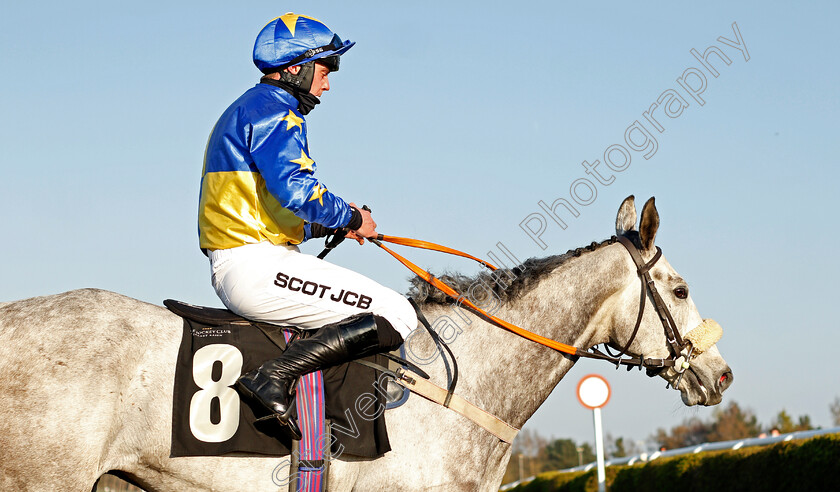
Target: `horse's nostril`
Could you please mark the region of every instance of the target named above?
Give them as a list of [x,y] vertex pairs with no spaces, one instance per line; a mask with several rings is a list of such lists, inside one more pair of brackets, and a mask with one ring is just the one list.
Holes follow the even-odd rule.
[[721,392],[727,389],[731,384],[734,378],[731,370],[728,370],[722,374],[718,382],[719,387]]

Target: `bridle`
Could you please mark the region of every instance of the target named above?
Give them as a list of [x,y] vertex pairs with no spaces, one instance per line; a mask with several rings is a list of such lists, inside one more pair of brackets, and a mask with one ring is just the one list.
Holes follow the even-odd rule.
[[[618,241],[627,249],[635,265],[641,286],[638,315],[632,334],[627,342],[617,355],[612,355],[605,343],[605,353],[600,351],[595,347],[589,350],[577,348],[542,336],[507,322],[487,313],[447,284],[382,244],[383,241],[413,247],[443,252],[475,260],[493,271],[498,269],[492,264],[462,252],[433,243],[407,238],[380,235],[367,239],[390,254],[417,275],[431,285],[454,299],[457,304],[465,307],[476,315],[489,323],[505,329],[525,338],[570,356],[604,360],[614,364],[617,368],[623,365],[629,370],[634,367],[645,368],[648,376],[653,377],[672,366],[679,375],[675,383],[666,385],[677,389],[685,370],[689,368],[694,350],[693,343],[682,338],[667,306],[658,292],[649,272],[663,255],[661,250],[658,246],[654,255],[647,263],[643,260],[641,253],[632,240],[624,236],[613,236],[609,241],[610,245]],[[641,354],[637,357],[625,357],[626,353],[637,335],[642,321],[648,294],[652,297],[653,305],[662,323],[670,353],[667,358],[646,358]]]
[[[622,244],[628,251],[635,264],[638,276],[641,282],[640,297],[640,303],[637,319],[631,335],[629,339],[617,356],[610,356],[613,360],[621,358],[627,351],[636,337],[641,324],[648,294],[651,296],[655,310],[663,326],[671,355],[666,359],[644,359],[643,354],[638,357],[638,366],[647,368],[647,376],[654,377],[668,367],[673,367],[680,375],[672,386],[676,390],[684,372],[689,366],[688,360],[692,358],[694,348],[691,342],[684,341],[667,306],[658,292],[654,281],[650,275],[650,271],[662,256],[662,249],[656,246],[656,252],[649,262],[644,261],[639,250],[631,240],[625,236],[619,236],[615,239]],[[605,344],[605,349],[609,354],[609,350]],[[628,363],[628,370],[633,366]]]

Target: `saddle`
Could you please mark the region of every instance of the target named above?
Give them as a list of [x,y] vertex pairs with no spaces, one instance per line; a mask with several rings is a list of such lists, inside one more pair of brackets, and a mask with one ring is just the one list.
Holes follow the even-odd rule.
[[162,302],[170,311],[187,320],[211,327],[215,327],[227,325],[240,326],[252,326],[257,328],[281,349],[285,350],[286,342],[282,332],[287,329],[299,335],[300,330],[292,326],[284,326],[250,320],[238,315],[227,309],[214,308],[194,305],[171,299],[167,299]]
[[217,326],[227,324],[240,324],[270,327],[274,327],[279,326],[249,320],[238,315],[227,309],[214,308],[194,305],[171,299],[163,300],[164,306],[174,313],[184,318],[197,321],[212,326]]
[[[216,456],[246,453],[280,456],[292,454],[294,446],[271,420],[257,422],[265,409],[254,409],[241,402],[232,385],[241,374],[256,368],[267,360],[278,357],[295,338],[307,336],[307,332],[298,328],[248,320],[226,309],[191,305],[177,300],[168,299],[163,302],[168,309],[184,319],[184,333],[179,352],[173,400],[173,423],[172,456]],[[382,455],[390,449],[384,417],[384,409],[397,407],[407,400],[409,391],[382,375],[396,369],[389,359],[378,355],[363,360],[323,369],[324,414],[331,423],[333,437],[331,447],[356,456],[374,458]],[[358,414],[358,398],[370,400],[373,408],[383,409],[372,419],[370,414]],[[197,410],[202,401],[203,395],[207,404]]]

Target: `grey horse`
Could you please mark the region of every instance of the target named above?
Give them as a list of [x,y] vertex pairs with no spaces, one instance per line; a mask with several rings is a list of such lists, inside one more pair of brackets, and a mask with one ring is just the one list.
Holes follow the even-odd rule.
[[[288,490],[278,478],[287,476],[287,459],[272,457],[169,457],[172,414],[172,386],[177,352],[182,333],[182,320],[165,309],[106,291],[89,289],[1,304],[0,313],[0,490],[89,491],[102,474],[111,471],[150,491],[212,490],[217,491]],[[561,342],[585,349],[603,343],[623,348],[636,322],[641,288],[633,261],[624,246],[608,240],[582,251],[527,262],[504,282],[485,288],[497,317]],[[393,450],[373,461],[342,455],[331,461],[329,489],[333,491],[497,491],[512,447],[454,412],[415,396],[402,406],[385,413]],[[520,429],[574,364],[575,360],[483,321],[420,286],[414,292],[426,317],[440,327],[451,321],[449,338],[460,368],[459,396]],[[694,359],[677,387],[686,406],[718,404],[733,375],[715,345]],[[684,298],[686,284],[663,257],[650,273],[682,334],[703,322],[690,296]],[[617,235],[639,234],[645,259],[652,257],[659,217],[652,199],[645,205],[638,231],[633,196],[621,204],[616,222]],[[627,353],[665,359],[669,352],[662,323],[648,302],[638,333]],[[421,360],[434,353],[433,343],[426,333],[409,338],[409,352]],[[447,371],[440,358],[425,366],[433,381],[445,383]],[[672,367],[659,375],[673,384],[679,376]],[[471,279],[460,279],[462,285],[477,285]]]

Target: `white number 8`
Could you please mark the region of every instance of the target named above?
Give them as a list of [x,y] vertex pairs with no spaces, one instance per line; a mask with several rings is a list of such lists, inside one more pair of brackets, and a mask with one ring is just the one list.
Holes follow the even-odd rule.
[[[197,386],[202,389],[194,394],[190,402],[189,419],[191,432],[199,440],[206,442],[222,442],[231,438],[238,430],[240,409],[240,398],[236,391],[231,387],[241,374],[243,359],[241,352],[234,346],[226,344],[210,344],[196,351],[193,357],[193,378]],[[215,425],[211,420],[211,403],[214,398],[218,398],[220,403],[220,421]],[[222,364],[222,374],[218,381],[212,380],[212,369],[216,360]]]

